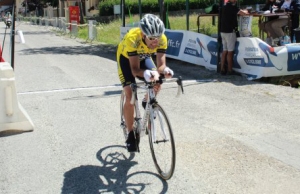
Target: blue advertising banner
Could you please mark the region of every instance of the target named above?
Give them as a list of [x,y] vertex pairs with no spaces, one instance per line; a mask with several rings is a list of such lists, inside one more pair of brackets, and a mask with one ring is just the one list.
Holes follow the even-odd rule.
[[[272,47],[262,40],[254,37],[241,37],[237,39],[235,47],[233,69],[238,72],[246,76],[249,80],[258,79],[262,77],[268,77],[289,75],[300,74],[300,43],[288,44],[284,46]],[[180,30],[166,30],[165,34],[166,34],[168,41],[167,57],[173,58],[190,63],[202,66],[213,71],[217,69],[218,49],[219,45],[216,38],[211,37],[204,34]],[[122,26],[121,31],[121,36],[127,33],[128,28]]]
[[179,56],[179,54],[181,46],[183,39],[183,33],[181,32],[175,32],[169,31],[165,31],[165,35],[166,35],[168,39],[168,43],[167,54],[170,55],[177,57]]
[[300,50],[299,46],[294,46],[290,45],[292,46],[287,45],[286,48],[287,46],[288,56],[288,60],[287,65],[288,63],[287,70],[288,71],[296,71],[300,70]]

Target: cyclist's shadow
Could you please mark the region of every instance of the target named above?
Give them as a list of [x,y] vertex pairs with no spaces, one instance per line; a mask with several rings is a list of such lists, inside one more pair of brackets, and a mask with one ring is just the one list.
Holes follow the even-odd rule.
[[[168,184],[164,181],[156,174],[151,172],[145,171],[127,174],[131,167],[137,164],[137,162],[131,160],[135,157],[135,153],[128,153],[124,146],[115,145],[102,148],[97,153],[97,157],[102,165],[98,166],[90,165],[82,166],[72,169],[64,174],[64,180],[62,190],[62,194],[72,193],[75,194],[82,194],[84,193],[89,194],[106,192],[119,193],[144,193],[147,188],[147,185],[151,183],[145,181],[149,180],[157,182],[158,180],[161,185],[161,189],[160,193],[166,193],[168,189]],[[151,178],[143,178],[151,175]],[[156,179],[152,178],[156,177]]]

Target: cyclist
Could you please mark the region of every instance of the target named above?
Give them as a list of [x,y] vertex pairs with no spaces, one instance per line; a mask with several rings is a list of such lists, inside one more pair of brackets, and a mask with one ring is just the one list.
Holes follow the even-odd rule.
[[[130,86],[131,83],[135,83],[135,77],[146,80],[148,82],[154,81],[159,79],[160,74],[164,74],[166,78],[172,77],[174,73],[170,68],[166,66],[166,60],[167,38],[164,34],[165,28],[163,22],[156,16],[152,14],[147,14],[139,21],[139,27],[131,29],[124,37],[118,46],[117,53],[118,72],[120,81],[121,81],[125,95],[124,112],[123,112],[128,132],[126,143],[127,151],[132,152],[137,151],[137,143],[133,132],[134,116],[134,105],[130,104],[132,92]],[[156,53],[156,66],[151,57]],[[154,91],[158,92],[161,85],[157,85]]]

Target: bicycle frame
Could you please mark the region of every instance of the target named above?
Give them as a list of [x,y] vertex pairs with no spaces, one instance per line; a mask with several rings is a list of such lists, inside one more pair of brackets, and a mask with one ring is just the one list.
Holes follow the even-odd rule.
[[[154,86],[139,86],[136,84],[131,84],[131,88],[133,92],[131,102],[131,104],[135,104],[135,111],[136,117],[135,119],[137,124],[136,128],[141,136],[142,136],[145,134],[146,128],[148,121],[149,116],[151,112],[151,101],[152,103],[156,102],[155,93],[153,87]],[[137,94],[137,88],[147,90],[148,97],[147,102],[144,113],[143,118],[141,118],[141,114],[140,112],[138,99]]]
[[[164,79],[154,82],[145,82],[135,83],[130,85],[132,92],[130,103],[135,106],[134,113],[135,111],[134,120],[134,132],[136,140],[137,146],[137,152],[139,152],[139,146],[140,138],[145,135],[145,132],[148,132],[148,136],[152,158],[155,166],[159,174],[163,179],[167,180],[171,178],[175,169],[176,157],[174,138],[171,125],[166,113],[157,101],[156,98],[155,86],[159,83],[159,84],[167,82],[177,82],[178,87],[177,96],[184,92],[183,90],[182,80],[180,76],[179,78]],[[141,116],[140,107],[139,105],[137,91],[138,87],[140,89],[146,90],[145,94],[147,95],[147,101],[144,113],[142,119]],[[125,98],[124,90],[121,95],[120,105],[121,121],[121,126],[126,141],[127,137],[127,128],[124,119],[123,111]]]
[[[154,89],[154,87],[156,83],[155,82],[153,83],[146,83],[146,85],[141,85],[145,83],[140,83],[136,84],[134,83],[130,85],[132,90],[132,97],[130,102],[131,104],[135,104],[135,110],[136,116],[135,120],[137,125],[136,128],[141,136],[143,136],[144,135],[146,130],[146,126],[148,122],[149,115],[150,115],[150,119],[153,124],[154,115],[153,106],[157,103],[156,96]],[[148,95],[147,101],[143,118],[141,118],[141,114],[140,112],[137,94],[137,90],[138,88],[146,90]],[[178,85],[178,91],[177,96],[184,92],[183,91],[182,80],[180,76],[176,81]],[[156,138],[156,133],[155,126],[151,124],[151,132],[150,132],[152,136],[152,143],[158,143],[155,138]],[[157,83],[168,82],[174,82],[174,79],[168,79],[170,80],[165,80]],[[162,129],[164,136],[165,141],[167,141],[166,132],[165,134],[164,128]],[[160,120],[161,125],[162,123],[161,119],[159,114],[158,117]]]

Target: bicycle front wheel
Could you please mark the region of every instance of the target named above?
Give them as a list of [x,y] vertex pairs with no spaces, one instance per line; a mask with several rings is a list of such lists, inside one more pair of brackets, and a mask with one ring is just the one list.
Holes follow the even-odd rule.
[[174,139],[170,122],[166,114],[160,105],[156,104],[150,109],[150,117],[148,130],[149,142],[153,160],[156,168],[159,174],[163,179],[167,180],[171,178],[174,172],[176,159]]

